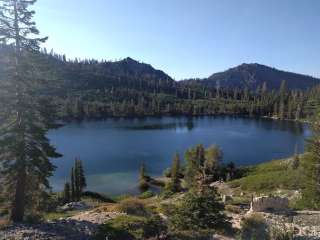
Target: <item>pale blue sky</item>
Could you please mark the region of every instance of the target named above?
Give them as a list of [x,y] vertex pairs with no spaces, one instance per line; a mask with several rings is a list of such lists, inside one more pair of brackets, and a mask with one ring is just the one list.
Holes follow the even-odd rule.
[[69,59],[76,57],[115,60],[129,56],[140,61],[152,64],[155,67],[164,71],[176,79],[195,77],[206,77],[217,71],[221,71],[240,64],[244,62],[249,63],[255,62],[283,69],[320,77],[320,0],[38,0],[35,6],[37,13],[35,19],[42,34],[50,36],[46,46],[49,50],[53,48],[57,53],[65,53]]

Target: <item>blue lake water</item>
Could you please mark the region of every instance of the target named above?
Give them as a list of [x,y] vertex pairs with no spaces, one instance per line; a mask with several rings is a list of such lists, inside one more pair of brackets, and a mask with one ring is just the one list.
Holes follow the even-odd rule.
[[69,173],[76,157],[82,159],[87,177],[88,190],[106,193],[110,195],[129,193],[135,193],[137,189],[137,177],[140,164],[144,162],[150,175],[159,176],[164,170],[170,166],[173,154],[177,151],[183,156],[186,149],[194,145],[201,143],[207,146],[217,144],[223,149],[225,162],[233,161],[238,165],[249,165],[286,157],[293,155],[296,145],[301,153],[304,147],[304,141],[310,134],[307,125],[288,121],[278,121],[267,119],[259,119],[235,117],[196,117],[192,118],[180,117],[165,117],[161,118],[125,119],[110,119],[102,121],[90,121],[70,123],[58,129],[49,132],[49,137],[59,152],[63,154],[62,158],[52,160],[57,167],[55,175],[50,179],[54,190],[62,190],[65,181],[69,179]]

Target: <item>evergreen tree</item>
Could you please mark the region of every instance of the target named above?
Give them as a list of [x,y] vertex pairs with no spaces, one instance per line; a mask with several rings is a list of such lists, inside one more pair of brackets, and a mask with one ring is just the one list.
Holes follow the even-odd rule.
[[72,201],[76,201],[76,194],[75,179],[74,172],[74,168],[72,168],[71,171],[71,199]]
[[223,157],[223,154],[221,150],[218,146],[214,145],[205,150],[204,145],[197,145],[197,146],[186,151],[185,157],[186,161],[186,167],[185,178],[187,185],[189,189],[197,188],[200,192],[202,188],[209,183],[215,180],[219,180],[221,178],[220,169],[220,164]]
[[79,169],[78,174],[79,172],[79,180],[81,195],[84,189],[85,189],[87,185],[86,183],[86,179],[84,171],[83,165],[81,160],[79,160],[79,166],[78,164]]
[[51,120],[55,119],[45,110],[45,106],[40,104],[38,94],[34,93],[42,87],[43,83],[40,79],[34,78],[37,74],[32,66],[32,61],[29,61],[31,55],[39,50],[39,44],[45,41],[47,38],[36,38],[39,33],[32,19],[35,12],[28,9],[37,0],[0,0],[0,42],[7,44],[13,50],[13,54],[7,62],[8,66],[6,73],[6,81],[1,81],[1,89],[3,93],[1,103],[6,116],[1,122],[0,143],[0,150],[1,154],[0,158],[6,185],[11,190],[8,191],[11,202],[11,220],[15,222],[21,222],[25,216],[26,207],[30,207],[35,202],[31,200],[38,192],[49,188],[48,178],[52,175],[54,168],[49,159],[60,156],[50,144],[46,134],[49,128],[55,126]]
[[142,163],[140,168],[139,177],[139,188],[141,192],[143,192],[147,190],[148,190],[149,186],[147,180],[146,170],[145,165],[146,164]]
[[295,151],[294,156],[292,162],[292,168],[294,169],[298,169],[300,164],[300,158],[298,152],[298,147],[296,144],[295,149]]
[[83,190],[86,186],[86,180],[83,167],[82,162],[80,159],[76,158],[74,164],[73,171],[74,181],[75,199],[76,201],[80,201]]
[[307,207],[311,209],[315,209],[320,210],[320,112],[317,119],[313,123],[313,135],[308,141],[306,152],[304,156],[304,166],[303,164],[304,171],[305,181],[305,186],[302,192],[302,201],[305,207]]
[[196,152],[195,148],[191,148],[186,151],[185,156],[186,164],[185,179],[187,186],[190,189],[195,187],[196,185],[195,177],[196,177],[198,170],[198,163],[197,159]]
[[71,191],[70,187],[70,183],[68,182],[66,182],[64,187],[63,196],[64,202],[66,203],[70,202],[71,198],[70,191]]
[[236,171],[236,167],[234,163],[233,162],[229,162],[231,163],[228,163],[226,167],[227,173],[227,181],[232,180],[234,178]]
[[225,229],[229,226],[230,228],[230,224],[227,217],[224,213],[224,205],[220,201],[217,193],[215,189],[206,188],[201,192],[190,191],[184,195],[177,206],[173,211],[169,219],[169,224],[172,230],[183,230],[181,231],[190,230],[195,231],[199,230],[216,229],[214,230]]
[[75,196],[75,201],[79,201],[81,197],[80,194],[81,194],[81,190],[79,174],[79,163],[78,159],[75,159],[75,161],[73,169],[74,180]]
[[168,190],[171,192],[178,192],[180,189],[180,177],[179,179],[180,171],[180,157],[178,153],[176,153],[174,158],[173,161],[171,169],[171,178],[167,185],[166,186],[166,190]]
[[223,153],[219,146],[215,145],[213,145],[207,149],[205,157],[206,159],[204,163],[203,169],[204,171],[204,178],[206,178],[206,181],[212,181],[219,180],[220,176],[220,167],[223,157]]

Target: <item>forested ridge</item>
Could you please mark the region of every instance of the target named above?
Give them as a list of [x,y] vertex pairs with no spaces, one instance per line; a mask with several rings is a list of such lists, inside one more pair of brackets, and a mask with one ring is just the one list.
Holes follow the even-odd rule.
[[[85,59],[66,60],[66,56],[43,50],[39,53],[29,53],[30,62],[41,72],[45,72],[47,78],[51,79],[50,89],[42,89],[42,94],[48,96],[59,108],[59,117],[65,120],[99,119],[109,117],[134,117],[172,115],[182,115],[193,116],[225,114],[230,115],[266,116],[282,119],[304,119],[312,116],[320,97],[318,85],[313,84],[318,81],[313,77],[311,82],[306,81],[305,86],[303,80],[311,78],[307,76],[292,74],[296,77],[301,76],[301,84],[297,85],[296,80],[293,86],[291,81],[281,80],[279,88],[275,89],[273,82],[265,81],[252,90],[244,84],[234,87],[220,87],[215,84],[208,84],[209,80],[183,81],[176,81],[162,71],[154,69],[151,65],[141,63],[130,58],[115,62],[107,61],[100,61]],[[10,56],[10,48],[3,45],[0,50],[3,56]],[[0,71],[0,77],[5,75]],[[239,78],[239,84],[243,81]],[[306,89],[307,85],[311,87]]]

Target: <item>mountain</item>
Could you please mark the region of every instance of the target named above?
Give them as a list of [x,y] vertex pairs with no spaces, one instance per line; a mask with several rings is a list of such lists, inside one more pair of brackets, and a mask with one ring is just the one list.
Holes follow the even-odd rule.
[[[88,59],[80,60],[78,59],[67,61],[65,56],[52,53],[41,52],[43,53],[37,53],[29,54],[30,61],[38,68],[42,68],[48,72],[52,77],[56,79],[61,91],[88,90],[112,88],[126,88],[140,91],[145,90],[152,92],[156,90],[167,91],[171,92],[172,87],[176,85],[176,82],[168,75],[162,71],[154,68],[150,65],[135,60],[129,57],[119,61],[99,61]],[[11,47],[0,45],[0,56],[3,58],[10,56],[11,52]],[[0,79],[4,78],[3,77],[4,70],[1,63],[0,68]]]
[[[160,92],[170,94],[176,94],[177,88],[188,88],[192,85],[197,85],[199,90],[204,87],[215,88],[218,86],[225,89],[231,89],[235,88],[255,90],[259,87],[266,83],[268,90],[279,89],[282,81],[285,80],[288,89],[295,89],[306,90],[320,83],[320,80],[309,76],[283,71],[270,67],[256,63],[252,64],[243,64],[225,71],[213,74],[207,78],[179,81],[175,81],[163,71],[155,69],[151,65],[137,61],[129,57],[119,61],[111,61],[79,60],[67,61],[65,56],[52,53],[43,52],[30,57],[39,66],[43,66],[53,72],[55,77],[61,80],[61,90],[73,90],[116,89],[123,88],[132,89],[138,91],[146,91],[151,93]],[[0,56],[10,55],[10,48],[2,45],[0,48]],[[3,71],[0,65],[0,78],[3,78]]]
[[70,61],[63,61],[60,56],[43,55],[41,58],[41,62],[55,70],[57,76],[61,79],[63,79],[65,89],[74,90],[107,89],[105,88],[125,88],[139,90],[144,90],[153,91],[160,88],[164,91],[169,91],[176,82],[168,75],[162,71],[154,68],[151,65],[139,62],[131,58],[126,58],[122,60],[113,62],[109,61],[98,62],[94,60]]
[[[320,87],[314,88],[310,91],[304,91],[298,95],[294,92],[287,91],[284,99],[279,97],[279,92],[265,92],[261,95],[246,91],[246,87],[253,90],[265,83],[269,89],[278,89],[282,80],[286,80],[289,89],[306,89],[320,83],[318,79],[307,76],[282,71],[258,64],[244,64],[221,73],[214,74],[206,79],[176,81],[162,71],[156,69],[150,65],[128,58],[118,61],[99,61],[87,59],[81,60],[77,59],[68,61],[65,56],[47,52],[43,49],[43,52],[24,52],[25,62],[32,65],[32,74],[39,79],[45,79],[45,84],[34,85],[36,94],[50,100],[53,105],[57,106],[59,118],[65,120],[99,119],[109,117],[124,117],[178,115],[196,116],[201,115],[236,114],[255,116],[271,116],[290,119],[305,118],[314,114],[319,98]],[[8,46],[0,46],[0,90],[4,89],[10,79],[6,75],[11,74],[12,49]],[[223,87],[217,92],[216,85]],[[234,90],[229,88],[239,88]]]
[[220,87],[229,89],[236,88],[240,88],[242,89],[247,88],[251,90],[255,90],[259,87],[266,83],[268,89],[278,89],[284,79],[289,90],[298,89],[305,90],[314,86],[320,83],[320,79],[317,79],[310,76],[283,71],[274,68],[259,64],[255,63],[253,64],[243,64],[225,71],[223,72],[216,73],[205,79],[199,80],[188,80],[209,87],[215,87],[220,86]]

